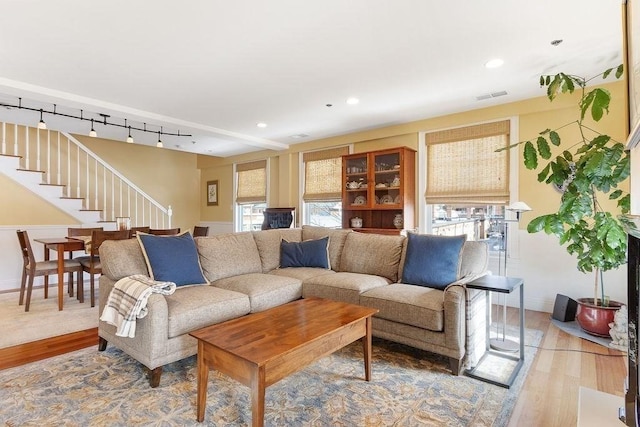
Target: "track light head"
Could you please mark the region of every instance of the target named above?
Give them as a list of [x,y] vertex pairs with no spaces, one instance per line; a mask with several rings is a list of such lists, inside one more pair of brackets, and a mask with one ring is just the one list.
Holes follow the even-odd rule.
[[97,134],[94,128],[94,121],[95,120],[91,119],[91,129],[89,133],[89,136],[92,137],[97,137]]
[[38,130],[39,129],[47,130],[47,126],[43,119],[43,109],[40,109],[40,120],[37,126]]
[[161,140],[161,132],[158,132],[158,140],[156,144],[156,147],[161,148],[163,148],[163,144]]
[[129,126],[128,129],[129,129],[129,133],[127,138],[126,141],[128,143],[134,143],[133,137],[131,135],[131,126]]

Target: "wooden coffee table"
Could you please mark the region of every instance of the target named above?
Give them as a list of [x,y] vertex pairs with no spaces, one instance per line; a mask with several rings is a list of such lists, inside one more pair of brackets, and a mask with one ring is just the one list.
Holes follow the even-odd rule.
[[197,420],[202,423],[205,412],[209,369],[214,368],[251,388],[252,414],[252,426],[262,426],[264,422],[265,388],[321,358],[363,337],[365,380],[371,381],[371,316],[379,310],[366,307],[318,298],[306,298],[264,311],[200,329],[189,334],[198,339],[198,351]]

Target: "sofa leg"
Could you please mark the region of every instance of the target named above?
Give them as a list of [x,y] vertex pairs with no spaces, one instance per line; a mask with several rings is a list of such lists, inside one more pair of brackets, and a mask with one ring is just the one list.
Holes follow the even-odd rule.
[[450,358],[449,359],[449,363],[452,374],[457,376],[461,374],[462,366],[462,359]]
[[101,351],[107,350],[106,349],[108,341],[105,339],[101,337],[99,337],[98,350]]
[[162,372],[162,366],[152,369],[147,369],[149,368],[145,367],[145,371],[146,371],[149,378],[150,387],[155,388],[159,386]]

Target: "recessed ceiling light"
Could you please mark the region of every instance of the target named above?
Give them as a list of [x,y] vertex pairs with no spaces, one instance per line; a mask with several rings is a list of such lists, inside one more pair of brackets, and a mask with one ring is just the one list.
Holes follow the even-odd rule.
[[346,101],[347,104],[351,105],[355,105],[359,103],[359,99],[354,97],[349,97]]
[[267,124],[262,122],[258,123],[257,122],[257,127],[262,128],[266,128],[267,126]]
[[504,62],[503,60],[499,58],[489,60],[486,64],[485,62],[485,67],[490,69],[492,68],[496,68],[501,66],[505,63]]

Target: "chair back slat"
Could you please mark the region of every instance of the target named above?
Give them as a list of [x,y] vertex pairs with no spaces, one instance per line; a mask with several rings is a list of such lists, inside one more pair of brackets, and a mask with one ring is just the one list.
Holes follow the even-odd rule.
[[128,239],[130,234],[129,230],[108,231],[98,230],[94,230],[91,235],[91,256],[96,258],[99,254],[99,248],[102,243],[107,240],[119,240]]
[[138,227],[131,227],[130,232],[130,237],[135,237],[138,232],[149,233],[150,227],[148,226],[140,226]]
[[173,228],[169,229],[151,229],[149,230],[149,234],[158,235],[176,235],[180,233],[180,228]]
[[73,227],[69,227],[68,230],[67,235],[68,237],[87,236],[91,236],[93,231],[102,231],[104,227],[91,227],[83,228]]
[[17,230],[17,235],[20,243],[23,261],[25,268],[29,265],[35,267],[35,259],[30,242],[27,231],[25,230]]
[[208,234],[209,227],[207,226],[194,226],[193,231],[193,237],[200,237],[207,236]]

